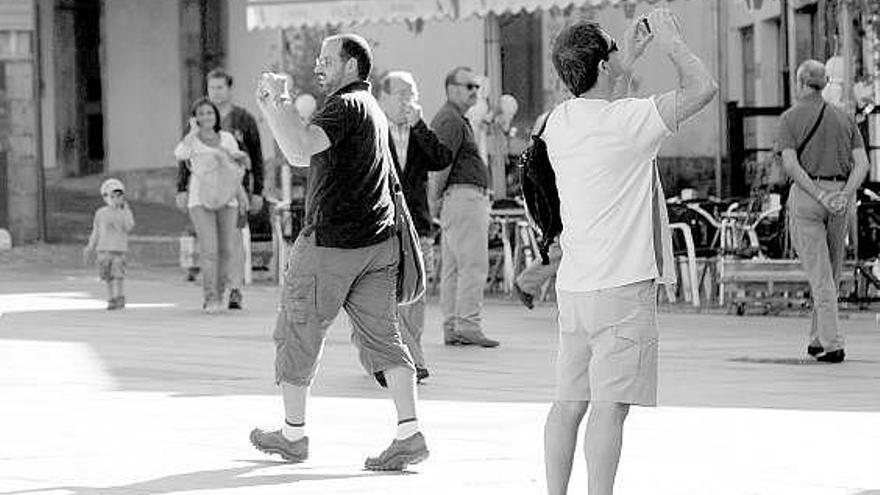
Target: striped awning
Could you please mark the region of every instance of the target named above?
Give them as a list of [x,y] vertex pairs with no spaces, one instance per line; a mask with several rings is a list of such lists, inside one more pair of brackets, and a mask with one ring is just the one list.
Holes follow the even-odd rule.
[[532,12],[538,9],[560,8],[589,5],[594,7],[621,6],[631,13],[639,2],[654,3],[672,0],[248,0],[247,11],[247,26],[249,30],[269,28],[334,25],[349,26],[359,24],[379,22],[403,22],[421,19],[455,19],[523,11]]
[[459,12],[459,17],[482,16],[489,14],[515,13],[520,11],[533,12],[538,9],[561,8],[566,8],[570,6],[588,6],[598,7],[615,6],[634,7],[638,2],[655,3],[669,0],[458,0],[460,5]]
[[308,26],[339,25],[346,26],[378,22],[399,22],[414,21],[418,19],[438,19],[455,17],[457,0],[248,0],[247,11],[247,26],[249,30],[268,28],[282,28]]

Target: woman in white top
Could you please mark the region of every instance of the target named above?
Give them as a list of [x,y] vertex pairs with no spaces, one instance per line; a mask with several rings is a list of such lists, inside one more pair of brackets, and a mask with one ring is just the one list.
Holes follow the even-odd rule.
[[195,228],[199,244],[204,296],[202,308],[208,312],[220,311],[227,286],[233,291],[240,291],[243,277],[243,262],[236,232],[239,213],[247,210],[247,197],[242,186],[242,178],[248,165],[248,155],[241,151],[234,136],[220,128],[220,113],[216,106],[206,98],[201,98],[192,104],[192,116],[189,122],[189,132],[175,148],[174,153],[177,160],[186,160],[191,171],[186,206]]

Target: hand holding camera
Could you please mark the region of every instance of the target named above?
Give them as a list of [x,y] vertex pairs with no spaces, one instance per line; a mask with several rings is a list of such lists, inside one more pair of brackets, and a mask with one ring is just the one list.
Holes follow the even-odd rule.
[[260,77],[257,84],[257,99],[259,103],[264,104],[272,103],[277,104],[283,101],[290,101],[289,89],[287,85],[288,79],[285,75],[269,72],[263,72]]
[[669,49],[676,43],[683,42],[683,38],[680,27],[680,24],[676,16],[667,8],[657,8],[647,15],[646,22],[653,36],[661,43]]

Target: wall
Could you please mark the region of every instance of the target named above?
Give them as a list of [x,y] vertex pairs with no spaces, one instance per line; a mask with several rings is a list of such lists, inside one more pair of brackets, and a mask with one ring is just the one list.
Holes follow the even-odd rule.
[[175,166],[172,152],[181,135],[181,65],[179,45],[179,8],[177,0],[113,0],[105,2],[105,106],[105,123],[107,148],[106,169],[109,173],[137,169],[157,168]]
[[247,109],[259,121],[264,156],[268,157],[274,155],[274,148],[270,133],[261,116],[255,102],[255,84],[261,72],[275,69],[280,60],[280,52],[281,32],[276,29],[246,31],[246,0],[228,0],[228,35],[226,68],[233,76],[235,80],[232,90],[232,98],[234,103]]
[[358,27],[353,30],[374,42],[375,74],[394,69],[406,70],[412,73],[419,87],[424,115],[429,122],[445,100],[443,82],[448,72],[456,66],[469,66],[478,74],[485,74],[484,49],[484,20],[475,18],[455,22],[443,21],[425,21],[422,33],[417,33],[407,28],[406,24],[370,24]]

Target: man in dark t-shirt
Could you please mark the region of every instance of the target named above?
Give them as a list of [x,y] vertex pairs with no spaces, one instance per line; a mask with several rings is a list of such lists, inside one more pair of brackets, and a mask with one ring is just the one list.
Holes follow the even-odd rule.
[[434,211],[440,210],[439,214],[441,229],[441,269],[440,298],[443,321],[444,344],[449,345],[476,345],[489,348],[498,346],[499,342],[486,336],[483,331],[481,315],[484,289],[489,268],[488,238],[490,205],[489,192],[489,169],[480,156],[474,132],[465,116],[466,111],[476,103],[479,84],[473,71],[466,67],[456,67],[445,78],[446,101],[430,123],[441,143],[452,152],[453,160],[445,170],[435,173],[432,202]]
[[258,103],[282,151],[292,164],[310,162],[305,222],[290,254],[274,336],[276,347],[276,381],[281,386],[286,415],[280,431],[252,430],[250,440],[259,451],[280,454],[284,459],[298,463],[308,458],[308,438],[305,434],[305,410],[310,386],[317,370],[326,330],[343,307],[352,321],[352,342],[358,347],[361,364],[381,385],[389,387],[398,414],[397,435],[389,447],[378,456],[365,460],[367,470],[400,470],[426,459],[429,454],[416,418],[415,366],[398,329],[396,290],[398,245],[394,231],[394,208],[389,182],[392,160],[390,152],[388,122],[366,83],[372,64],[372,54],[366,41],[361,36],[346,34],[325,38],[315,69],[318,83],[329,96],[307,125],[299,117],[286,90],[286,78],[273,74],[264,74],[258,86]]

